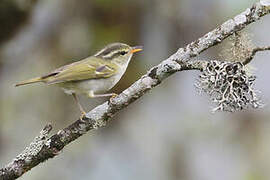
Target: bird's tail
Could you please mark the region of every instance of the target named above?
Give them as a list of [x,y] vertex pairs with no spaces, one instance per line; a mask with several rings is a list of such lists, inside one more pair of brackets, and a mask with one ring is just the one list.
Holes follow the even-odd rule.
[[30,84],[38,82],[42,82],[43,81],[41,77],[36,77],[38,78],[34,78],[27,80],[23,81],[19,83],[15,84],[15,87],[22,86],[23,85]]

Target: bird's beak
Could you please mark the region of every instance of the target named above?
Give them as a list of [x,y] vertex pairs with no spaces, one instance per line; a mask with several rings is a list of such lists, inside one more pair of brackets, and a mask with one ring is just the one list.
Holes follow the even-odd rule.
[[136,47],[132,47],[131,53],[133,53],[138,52],[143,50],[143,46],[134,46]]

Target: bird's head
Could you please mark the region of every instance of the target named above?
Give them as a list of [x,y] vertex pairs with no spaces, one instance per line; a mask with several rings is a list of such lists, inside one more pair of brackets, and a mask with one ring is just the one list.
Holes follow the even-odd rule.
[[143,46],[136,46],[132,47],[126,44],[122,43],[113,43],[108,45],[96,53],[94,56],[106,60],[110,61],[114,63],[120,64],[122,65],[128,63],[133,54],[133,53],[137,52],[142,51]]

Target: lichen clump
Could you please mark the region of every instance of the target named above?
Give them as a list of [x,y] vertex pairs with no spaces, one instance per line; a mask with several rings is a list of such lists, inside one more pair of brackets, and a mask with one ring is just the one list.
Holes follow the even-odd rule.
[[213,109],[213,111],[227,111],[232,112],[239,111],[244,109],[261,107],[262,105],[257,95],[258,91],[253,88],[256,77],[246,72],[244,65],[240,62],[229,62],[215,61],[215,60],[207,63],[207,64],[203,69],[202,73],[199,77],[198,82],[196,85],[199,89],[199,90],[204,92],[209,95],[211,100],[218,106]]

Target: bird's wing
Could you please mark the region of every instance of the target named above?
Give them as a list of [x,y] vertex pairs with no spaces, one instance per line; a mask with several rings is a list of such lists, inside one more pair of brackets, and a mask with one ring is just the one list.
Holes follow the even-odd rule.
[[116,74],[118,69],[117,65],[116,65],[105,60],[99,59],[95,57],[90,57],[83,60],[64,66],[63,66],[48,74],[42,77],[43,80],[48,84],[53,84],[71,81],[77,81],[90,79],[107,78],[108,78]]

